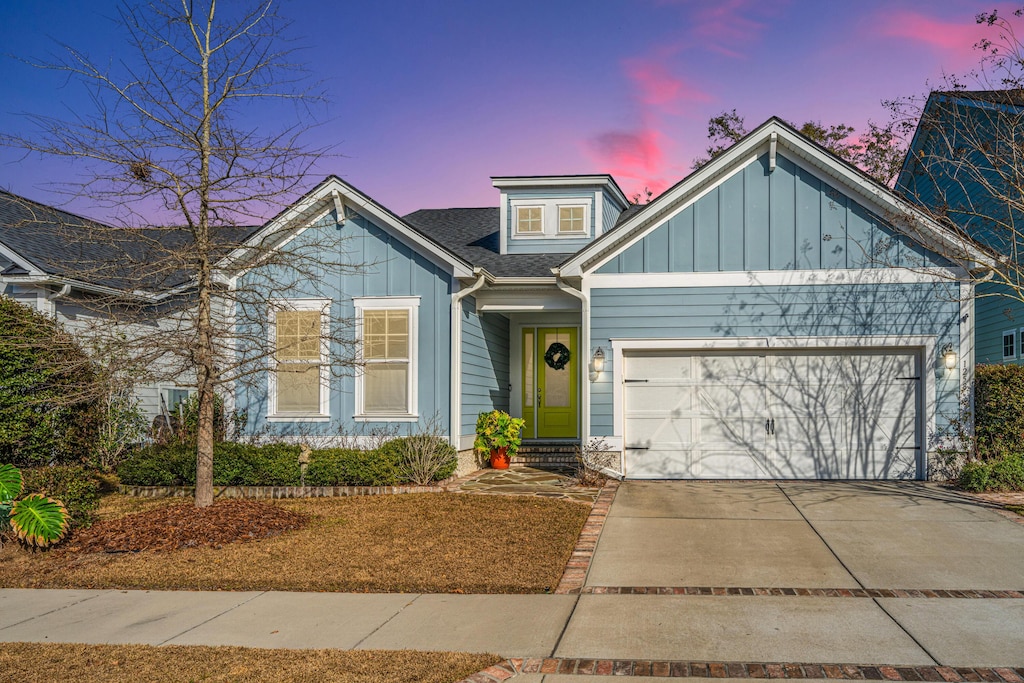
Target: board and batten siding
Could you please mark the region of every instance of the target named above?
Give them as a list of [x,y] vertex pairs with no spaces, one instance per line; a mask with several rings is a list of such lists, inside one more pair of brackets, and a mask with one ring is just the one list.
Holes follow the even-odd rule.
[[899,266],[948,265],[942,259],[895,235],[884,222],[858,203],[779,153],[775,170],[770,172],[766,153],[743,168],[597,269],[596,273],[707,272],[838,269]]
[[[777,286],[676,288],[604,288],[591,290],[591,355],[598,346],[606,349],[606,368],[591,386],[591,435],[613,436],[613,400],[611,339],[708,339],[707,351],[714,351],[716,340],[735,338],[889,336],[935,336],[937,349],[950,342],[959,354],[959,306],[956,283],[927,284],[844,285],[840,286]],[[945,426],[945,418],[957,412],[960,375],[936,366],[935,377],[938,428]]]
[[510,373],[510,333],[509,318],[497,313],[477,314],[475,300],[472,296],[462,300],[462,346],[461,375],[462,405],[461,427],[462,435],[471,435],[475,433],[477,418],[480,412],[495,410],[509,411],[510,401],[509,395]]
[[[272,295],[279,298],[327,298],[331,300],[331,319],[349,327],[344,333],[350,337],[354,318],[353,297],[419,296],[417,362],[419,424],[400,424],[402,433],[422,426],[436,414],[446,434],[450,423],[450,318],[452,277],[446,270],[412,250],[408,245],[359,214],[349,217],[340,226],[333,210],[288,244],[285,249],[304,249],[313,245],[322,252],[325,263],[314,272],[297,273],[275,265],[267,278],[261,278],[259,268],[249,271],[241,280],[240,287],[259,287],[268,281],[278,283]],[[330,385],[330,423],[267,422],[267,372],[263,370],[237,388],[238,409],[248,413],[247,431],[256,432],[269,428],[275,434],[359,435],[390,427],[386,422],[355,422],[354,368],[335,368]],[[267,311],[252,311],[241,306],[239,325],[259,326],[261,334],[267,331]],[[352,357],[356,348],[336,346],[331,354]]]
[[602,212],[602,234],[606,233],[611,230],[614,226],[625,207],[620,206],[612,197],[609,192],[601,192],[603,205]]

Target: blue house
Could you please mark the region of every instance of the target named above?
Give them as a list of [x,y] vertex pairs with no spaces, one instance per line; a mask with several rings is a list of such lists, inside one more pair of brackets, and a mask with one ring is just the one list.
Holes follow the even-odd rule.
[[[974,360],[974,304],[970,286],[960,284],[966,268],[980,267],[985,255],[971,250],[971,263],[940,256],[965,243],[884,187],[774,118],[646,205],[632,205],[610,175],[493,177],[497,207],[421,210],[399,217],[338,177],[329,177],[251,239],[287,229],[292,237],[280,249],[301,249],[306,240],[326,240],[338,265],[315,277],[294,275],[279,306],[244,317],[272,339],[291,340],[234,392],[234,406],[249,415],[246,430],[294,439],[371,433],[376,429],[418,430],[434,417],[461,454],[463,471],[474,467],[471,450],[478,412],[501,409],[526,419],[525,443],[575,446],[600,437],[611,452],[612,472],[630,478],[926,479],[931,471],[929,450],[956,407]],[[325,344],[302,344],[334,320],[352,320],[358,362],[349,373],[331,374]],[[259,287],[261,268],[235,269],[236,287]]]
[[1024,244],[1024,232],[1021,228],[1021,197],[1024,190],[1024,168],[1020,156],[1020,137],[1024,127],[1024,91],[1018,90],[932,92],[927,101],[897,184],[898,190],[959,230],[963,236],[979,243],[991,251],[993,260],[1005,260],[1006,264],[990,272],[990,278],[976,286],[975,359],[981,363],[1021,363],[1024,359],[1024,303],[1020,299],[1021,285],[1020,254]]

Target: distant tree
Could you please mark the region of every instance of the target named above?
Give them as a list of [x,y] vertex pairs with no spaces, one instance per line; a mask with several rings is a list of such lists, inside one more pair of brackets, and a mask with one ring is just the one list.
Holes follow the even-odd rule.
[[[883,184],[890,185],[895,181],[907,148],[891,125],[883,127],[869,121],[868,130],[856,137],[856,128],[843,123],[826,126],[819,121],[810,120],[799,126],[789,123],[799,132],[843,159],[857,166]],[[744,118],[734,109],[710,118],[708,124],[708,138],[710,143],[706,150],[706,156],[694,160],[693,168],[697,169],[729,148],[748,133]]]
[[[359,266],[340,262],[338,238],[323,246],[308,242],[285,251],[277,249],[292,225],[245,246],[245,263],[259,263],[265,276],[251,289],[242,289],[231,272],[219,272],[218,264],[250,229],[291,204],[323,150],[309,148],[301,142],[319,93],[312,91],[285,40],[289,23],[278,13],[275,0],[219,3],[215,0],[155,0],[140,6],[124,3],[117,17],[127,36],[112,45],[116,58],[100,63],[66,45],[62,61],[34,64],[61,72],[87,88],[94,108],[76,110],[70,121],[36,114],[30,118],[37,126],[36,135],[0,135],[0,142],[35,153],[77,160],[86,180],[63,188],[73,197],[86,197],[118,223],[112,227],[85,221],[66,226],[61,238],[82,245],[80,262],[69,265],[76,281],[111,285],[76,297],[74,303],[117,321],[120,325],[89,330],[113,356],[128,359],[151,380],[188,378],[197,387],[197,506],[211,505],[216,393],[264,368],[282,349],[269,346],[267,311],[281,308],[297,276],[318,286],[331,280],[323,274]],[[331,370],[350,360],[352,345],[343,320],[330,320]],[[292,355],[304,353],[321,330],[307,325],[294,334]],[[89,258],[95,244],[121,257]],[[291,274],[277,281],[271,276],[277,266]]]

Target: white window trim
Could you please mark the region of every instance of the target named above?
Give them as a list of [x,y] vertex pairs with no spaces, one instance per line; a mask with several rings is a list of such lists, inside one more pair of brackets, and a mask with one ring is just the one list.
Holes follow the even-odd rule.
[[[591,236],[591,221],[593,194],[585,197],[531,198],[509,199],[509,207],[512,224],[509,237],[514,241],[523,240],[566,239],[583,239]],[[574,232],[559,232],[559,208],[583,207],[583,230]],[[542,231],[530,233],[518,231],[518,208],[542,208]]]
[[[1018,338],[1017,329],[1002,331],[1001,342],[1001,348],[1002,360],[1016,360],[1018,356]],[[1013,340],[1013,351],[1011,355],[1006,355],[1005,350],[1005,336],[1012,336]]]
[[[520,238],[539,238],[545,236],[545,222],[546,214],[544,204],[528,203],[514,205],[513,210],[513,232],[515,237]],[[531,232],[519,230],[519,213],[521,209],[535,209],[540,209],[540,231]]]
[[[268,356],[268,412],[266,422],[325,422],[330,420],[329,314],[331,303],[330,299],[316,298],[308,299],[289,299],[272,302],[268,314],[268,335],[269,347],[272,351]],[[319,413],[279,413],[277,406],[276,346],[276,315],[278,310],[291,310],[298,311],[319,310],[321,314],[320,382]]]
[[[558,204],[555,219],[555,233],[559,236],[585,236],[589,234],[588,211],[589,205],[582,203],[573,203],[569,204]],[[561,209],[578,208],[583,209],[582,226],[582,230],[566,231],[561,230]]]
[[357,361],[362,362],[363,315],[365,310],[406,310],[409,314],[409,350],[408,413],[367,413],[364,408],[364,374],[358,367],[355,376],[355,414],[352,418],[358,422],[415,422],[419,420],[418,407],[418,383],[419,361],[418,332],[418,312],[421,297],[417,296],[397,297],[354,297]]

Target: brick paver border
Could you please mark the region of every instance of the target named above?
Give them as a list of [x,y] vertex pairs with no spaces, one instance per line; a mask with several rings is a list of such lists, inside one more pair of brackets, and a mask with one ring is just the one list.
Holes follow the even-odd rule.
[[493,683],[507,680],[520,673],[547,673],[610,676],[648,676],[672,678],[695,678],[800,679],[812,678],[846,680],[923,681],[942,683],[1024,683],[1024,668],[997,667],[898,666],[873,664],[734,662],[632,660],[552,658],[531,658],[527,659],[510,659],[467,678],[458,683]]
[[759,587],[747,587],[669,586],[584,586],[578,592],[583,594],[632,595],[677,595],[700,596],[761,596],[780,597],[803,596],[838,598],[943,598],[966,599],[1024,599],[1024,590],[924,589],[827,588]]
[[601,490],[581,531],[574,549],[567,564],[560,581],[554,592],[556,594],[578,594],[582,591],[596,548],[601,533],[613,500],[620,484],[618,480],[611,479],[607,481]]

